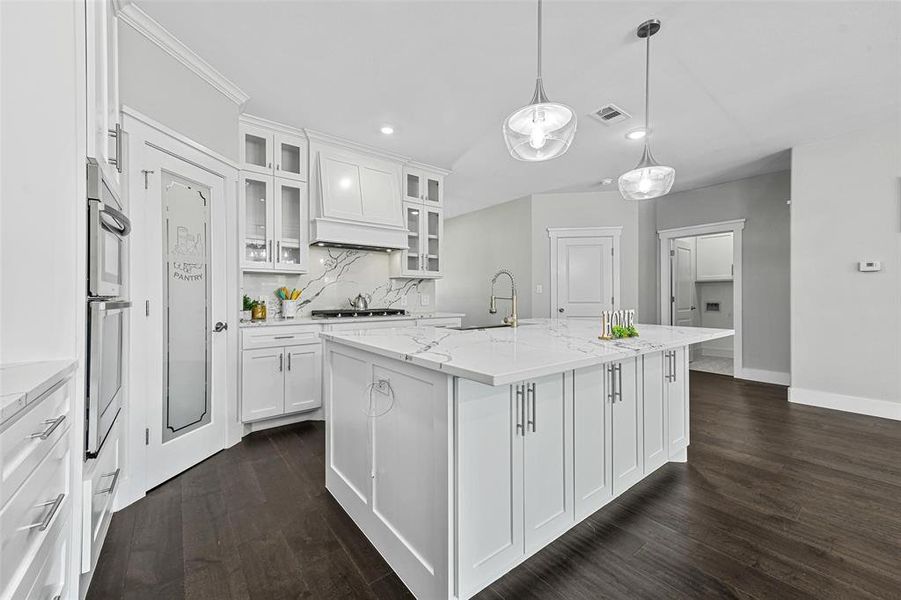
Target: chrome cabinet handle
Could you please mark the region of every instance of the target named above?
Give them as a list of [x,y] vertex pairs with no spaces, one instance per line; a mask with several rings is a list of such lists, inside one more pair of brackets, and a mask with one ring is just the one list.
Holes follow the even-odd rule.
[[278,262],[280,261],[280,241],[278,241],[276,245],[277,247],[276,253],[275,257],[277,263]]
[[50,427],[41,432],[29,434],[31,439],[36,439],[45,440],[66,420],[66,415],[61,415],[55,419],[43,421]]
[[287,356],[287,370],[290,371],[291,371],[291,353],[289,352]]
[[268,240],[267,245],[267,260],[272,260],[273,256],[272,255],[271,249],[272,243],[271,245],[271,240]]
[[282,372],[283,370],[283,364],[284,356],[285,355],[281,354],[279,356],[279,371]]
[[531,431],[534,433],[536,430],[537,414],[536,393],[535,382],[529,384],[528,391],[531,396],[531,418],[528,423],[531,425]]
[[118,173],[122,174],[122,137],[121,135],[122,131],[120,123],[116,123],[113,129],[108,129],[108,136],[116,139],[115,157],[107,160],[109,163],[115,166]]
[[617,374],[616,396],[621,403],[622,399],[622,364],[618,362],[615,366],[616,376]]
[[100,490],[96,491],[96,495],[107,494],[113,495],[112,494],[116,487],[120,473],[121,469],[117,468],[114,472],[110,473],[106,473],[101,476],[104,477],[112,477],[111,483],[107,488]]
[[521,385],[517,384],[516,387],[515,396],[516,426],[517,433],[522,432],[522,435],[525,435],[525,429],[523,423],[523,415],[524,401],[523,397],[524,393]]
[[292,339],[295,337],[292,335],[286,335],[284,336],[274,336],[273,340],[274,339]]
[[37,507],[50,506],[52,507],[46,516],[39,522],[26,526],[25,529],[31,529],[36,528],[40,531],[46,530],[49,526],[65,497],[65,493],[61,493],[52,501],[37,505]]
[[677,370],[676,351],[671,351],[671,364],[672,362],[671,372],[672,382],[677,382]]
[[607,395],[608,399],[611,404],[615,403],[615,384],[613,374],[614,369],[613,365],[607,365],[606,370],[610,377],[610,384],[609,391]]

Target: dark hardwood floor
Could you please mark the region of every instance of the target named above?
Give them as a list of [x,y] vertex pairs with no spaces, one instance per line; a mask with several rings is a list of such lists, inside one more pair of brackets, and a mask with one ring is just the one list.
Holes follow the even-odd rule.
[[[636,598],[704,598],[809,599],[901,598],[901,423],[786,403],[786,388],[734,380],[724,376],[691,372],[691,442],[688,464],[668,464],[477,596],[481,600]],[[403,584],[324,489],[324,431],[322,422],[309,422],[254,434],[165,484],[114,516],[89,593],[89,600],[132,598],[172,599],[411,598]]]

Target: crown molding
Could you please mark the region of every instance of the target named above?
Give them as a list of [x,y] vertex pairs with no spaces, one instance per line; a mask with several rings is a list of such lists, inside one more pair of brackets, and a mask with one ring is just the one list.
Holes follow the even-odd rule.
[[212,86],[230,100],[241,107],[248,101],[249,95],[183,43],[134,3],[125,3],[119,0],[116,4],[118,18],[148,39]]
[[303,129],[309,140],[350,149],[369,154],[382,158],[389,158],[404,164],[411,162],[411,158],[403,155],[384,150],[380,148],[357,142],[326,133],[310,129]]
[[444,168],[429,164],[416,161],[411,161],[406,165],[409,167],[428,171],[436,173],[445,176],[449,175],[452,171]]
[[301,137],[306,137],[306,132],[302,129],[253,115],[246,113],[239,114],[239,122],[266,128],[286,132]]

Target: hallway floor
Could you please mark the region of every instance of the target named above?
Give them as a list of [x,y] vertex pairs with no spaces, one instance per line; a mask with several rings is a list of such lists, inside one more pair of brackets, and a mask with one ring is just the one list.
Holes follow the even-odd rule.
[[[803,599],[898,598],[901,587],[901,423],[788,403],[784,387],[691,372],[691,443],[688,463],[666,465],[478,595],[478,600],[581,599],[616,598],[691,599],[704,598]],[[155,489],[143,499],[115,514],[87,599],[127,599],[387,599],[411,597],[408,590],[324,488],[324,423],[309,422],[256,433]]]
[[689,370],[709,373],[733,376],[734,372],[734,362],[732,358],[715,357],[705,356],[699,356],[694,360],[690,361],[689,366]]

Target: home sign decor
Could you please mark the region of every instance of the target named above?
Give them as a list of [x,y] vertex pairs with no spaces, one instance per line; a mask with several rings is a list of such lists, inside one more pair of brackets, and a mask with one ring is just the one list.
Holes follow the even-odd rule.
[[599,339],[609,340],[614,338],[613,333],[613,328],[617,327],[634,328],[636,309],[625,309],[627,310],[606,311],[602,311],[601,317],[602,331]]

